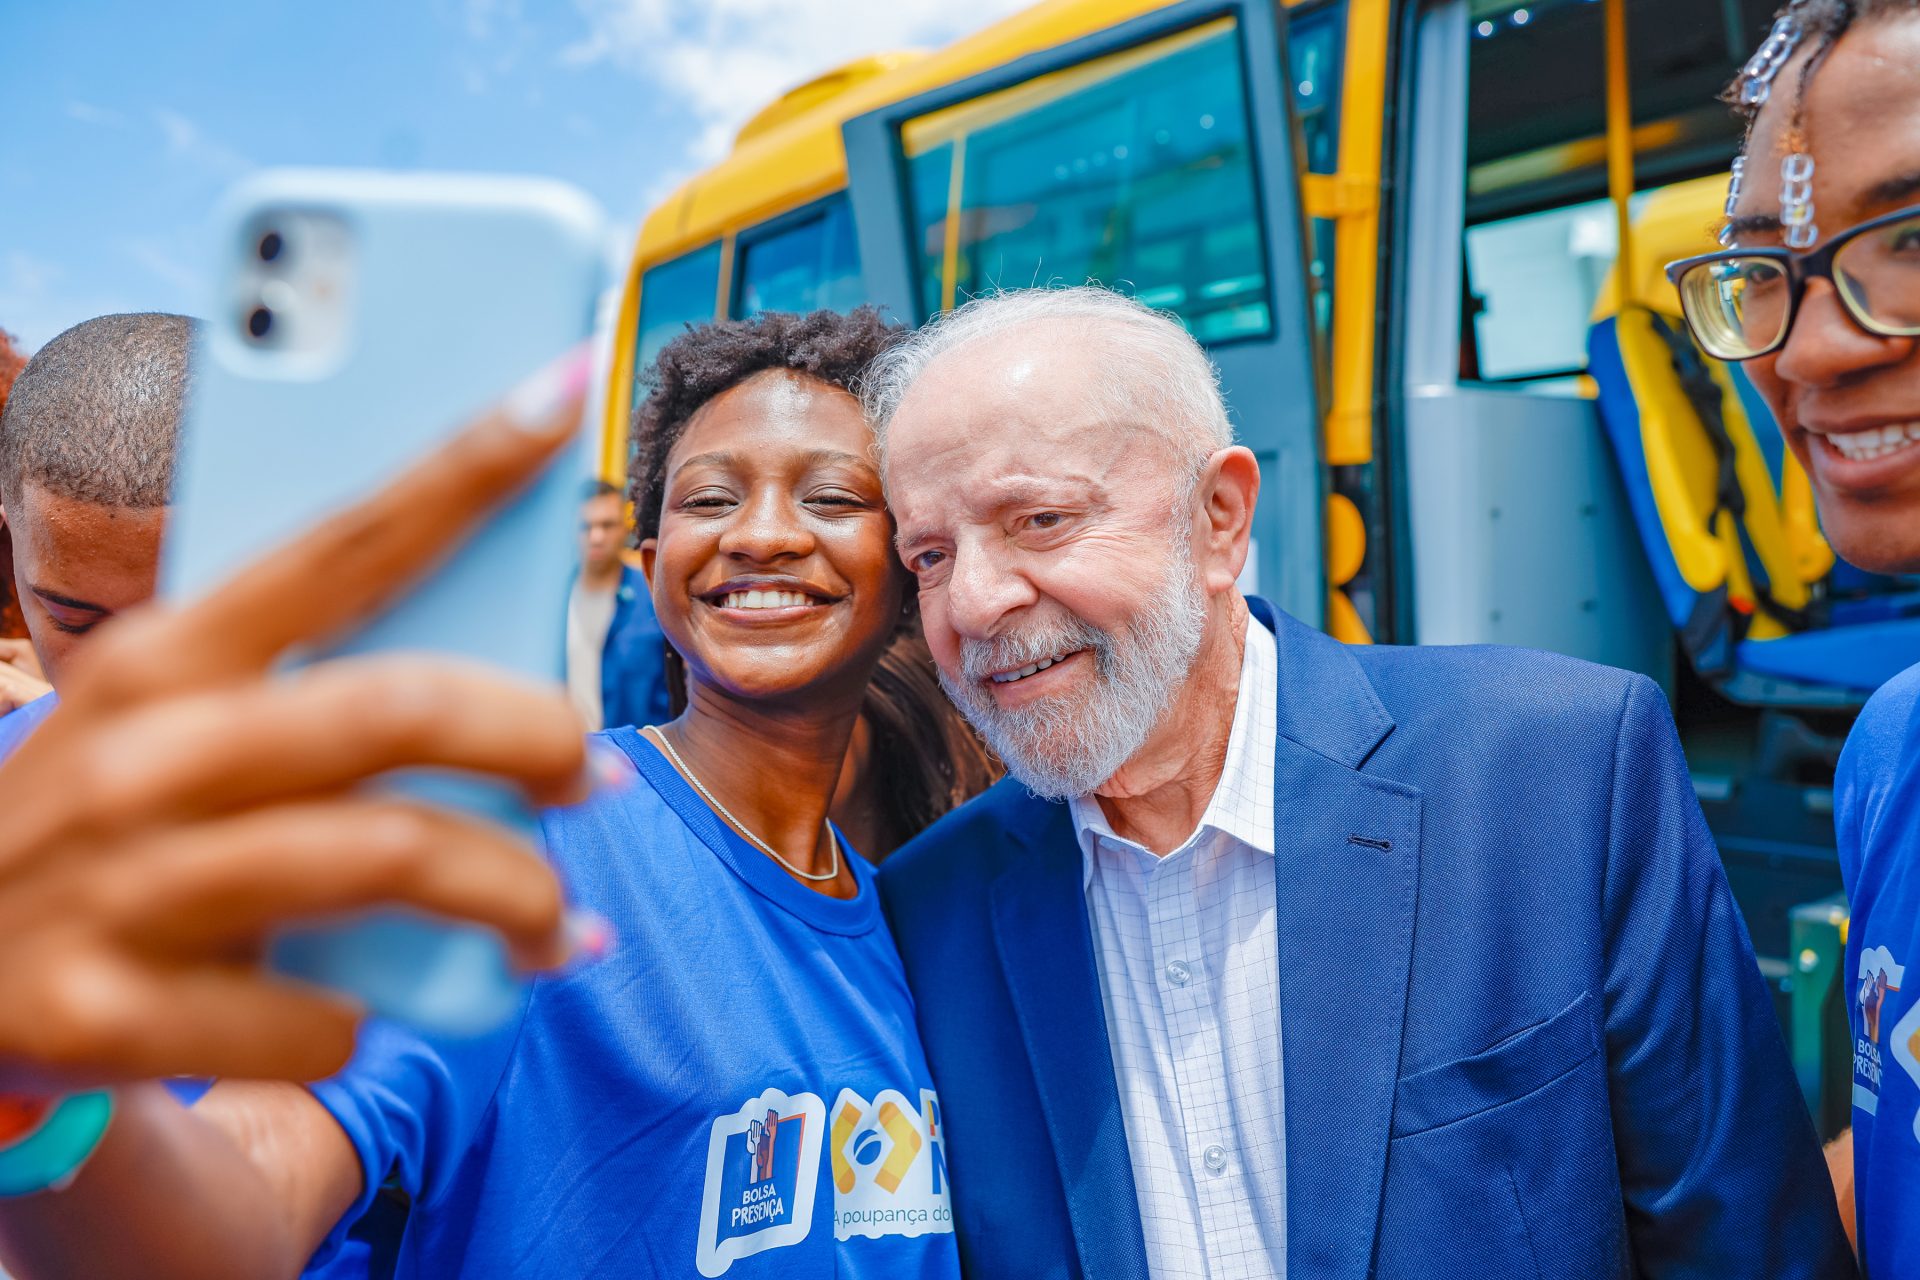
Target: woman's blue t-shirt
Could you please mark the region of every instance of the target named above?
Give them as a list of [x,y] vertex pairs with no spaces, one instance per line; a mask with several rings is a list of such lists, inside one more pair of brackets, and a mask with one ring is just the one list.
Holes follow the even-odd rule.
[[943,1130],[900,961],[877,900],[871,869],[853,857],[858,896],[832,900],[799,884],[727,828],[648,742],[628,727],[595,738],[618,747],[638,771],[631,784],[545,818],[546,844],[575,904],[611,921],[618,940],[606,960],[532,982],[520,1016],[493,1036],[444,1043],[387,1023],[368,1023],[349,1068],[312,1090],[352,1138],[367,1178],[361,1197],[315,1258],[325,1261],[385,1182],[413,1199],[397,1275],[553,1278],[668,1276],[957,1278]]
[[1853,1111],[1857,1225],[1863,1265],[1870,1278],[1907,1276],[1920,1266],[1920,666],[1894,678],[1871,699],[1857,721],[1840,760],[1836,784],[1836,821],[1840,861],[1851,907],[1845,976],[1851,983],[1849,1010],[1853,1039]]

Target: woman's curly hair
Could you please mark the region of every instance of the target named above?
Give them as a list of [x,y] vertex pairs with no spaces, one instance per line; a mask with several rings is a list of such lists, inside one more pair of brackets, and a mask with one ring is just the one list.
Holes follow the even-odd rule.
[[720,394],[766,370],[790,370],[857,394],[857,381],[874,359],[904,337],[907,330],[884,319],[875,307],[863,306],[845,314],[822,310],[807,313],[765,312],[749,319],[720,321],[691,327],[664,347],[647,375],[652,390],[634,412],[632,437],[636,445],[629,476],[629,497],[634,506],[638,537],[645,538],[656,534],[663,508],[667,458],[697,412]]

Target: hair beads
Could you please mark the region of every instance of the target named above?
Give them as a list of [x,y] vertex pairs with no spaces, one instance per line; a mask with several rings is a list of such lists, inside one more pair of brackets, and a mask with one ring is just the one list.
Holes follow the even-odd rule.
[[1728,193],[1724,210],[1724,218],[1725,222],[1719,234],[1719,240],[1723,247],[1731,247],[1734,237],[1732,222],[1742,187],[1746,158],[1743,154],[1735,158],[1732,164]]
[[1811,155],[1803,151],[1795,151],[1782,161],[1781,220],[1786,232],[1786,244],[1795,249],[1808,249],[1818,240],[1818,228],[1814,220],[1814,205],[1811,185],[1815,164]]
[[1802,37],[1802,29],[1792,15],[1783,15],[1774,24],[1767,38],[1750,59],[1743,70],[1739,98],[1743,105],[1757,109],[1769,99],[1773,81],[1783,66],[1790,60]]

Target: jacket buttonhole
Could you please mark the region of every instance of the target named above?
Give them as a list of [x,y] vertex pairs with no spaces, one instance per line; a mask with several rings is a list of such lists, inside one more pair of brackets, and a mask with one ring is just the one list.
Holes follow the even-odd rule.
[[1390,852],[1393,846],[1390,840],[1380,839],[1357,834],[1347,836],[1348,843],[1366,847],[1384,852]]

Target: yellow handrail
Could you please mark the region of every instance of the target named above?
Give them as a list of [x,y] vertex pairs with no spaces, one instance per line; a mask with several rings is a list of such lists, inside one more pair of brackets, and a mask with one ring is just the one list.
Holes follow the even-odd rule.
[[1610,197],[1614,205],[1617,225],[1617,265],[1621,281],[1633,281],[1631,200],[1634,190],[1632,125],[1625,0],[1605,0],[1607,157]]
[[1336,219],[1331,385],[1325,436],[1326,461],[1330,465],[1364,464],[1372,460],[1379,209],[1391,0],[1349,0],[1337,179],[1329,184],[1308,179],[1308,212]]

